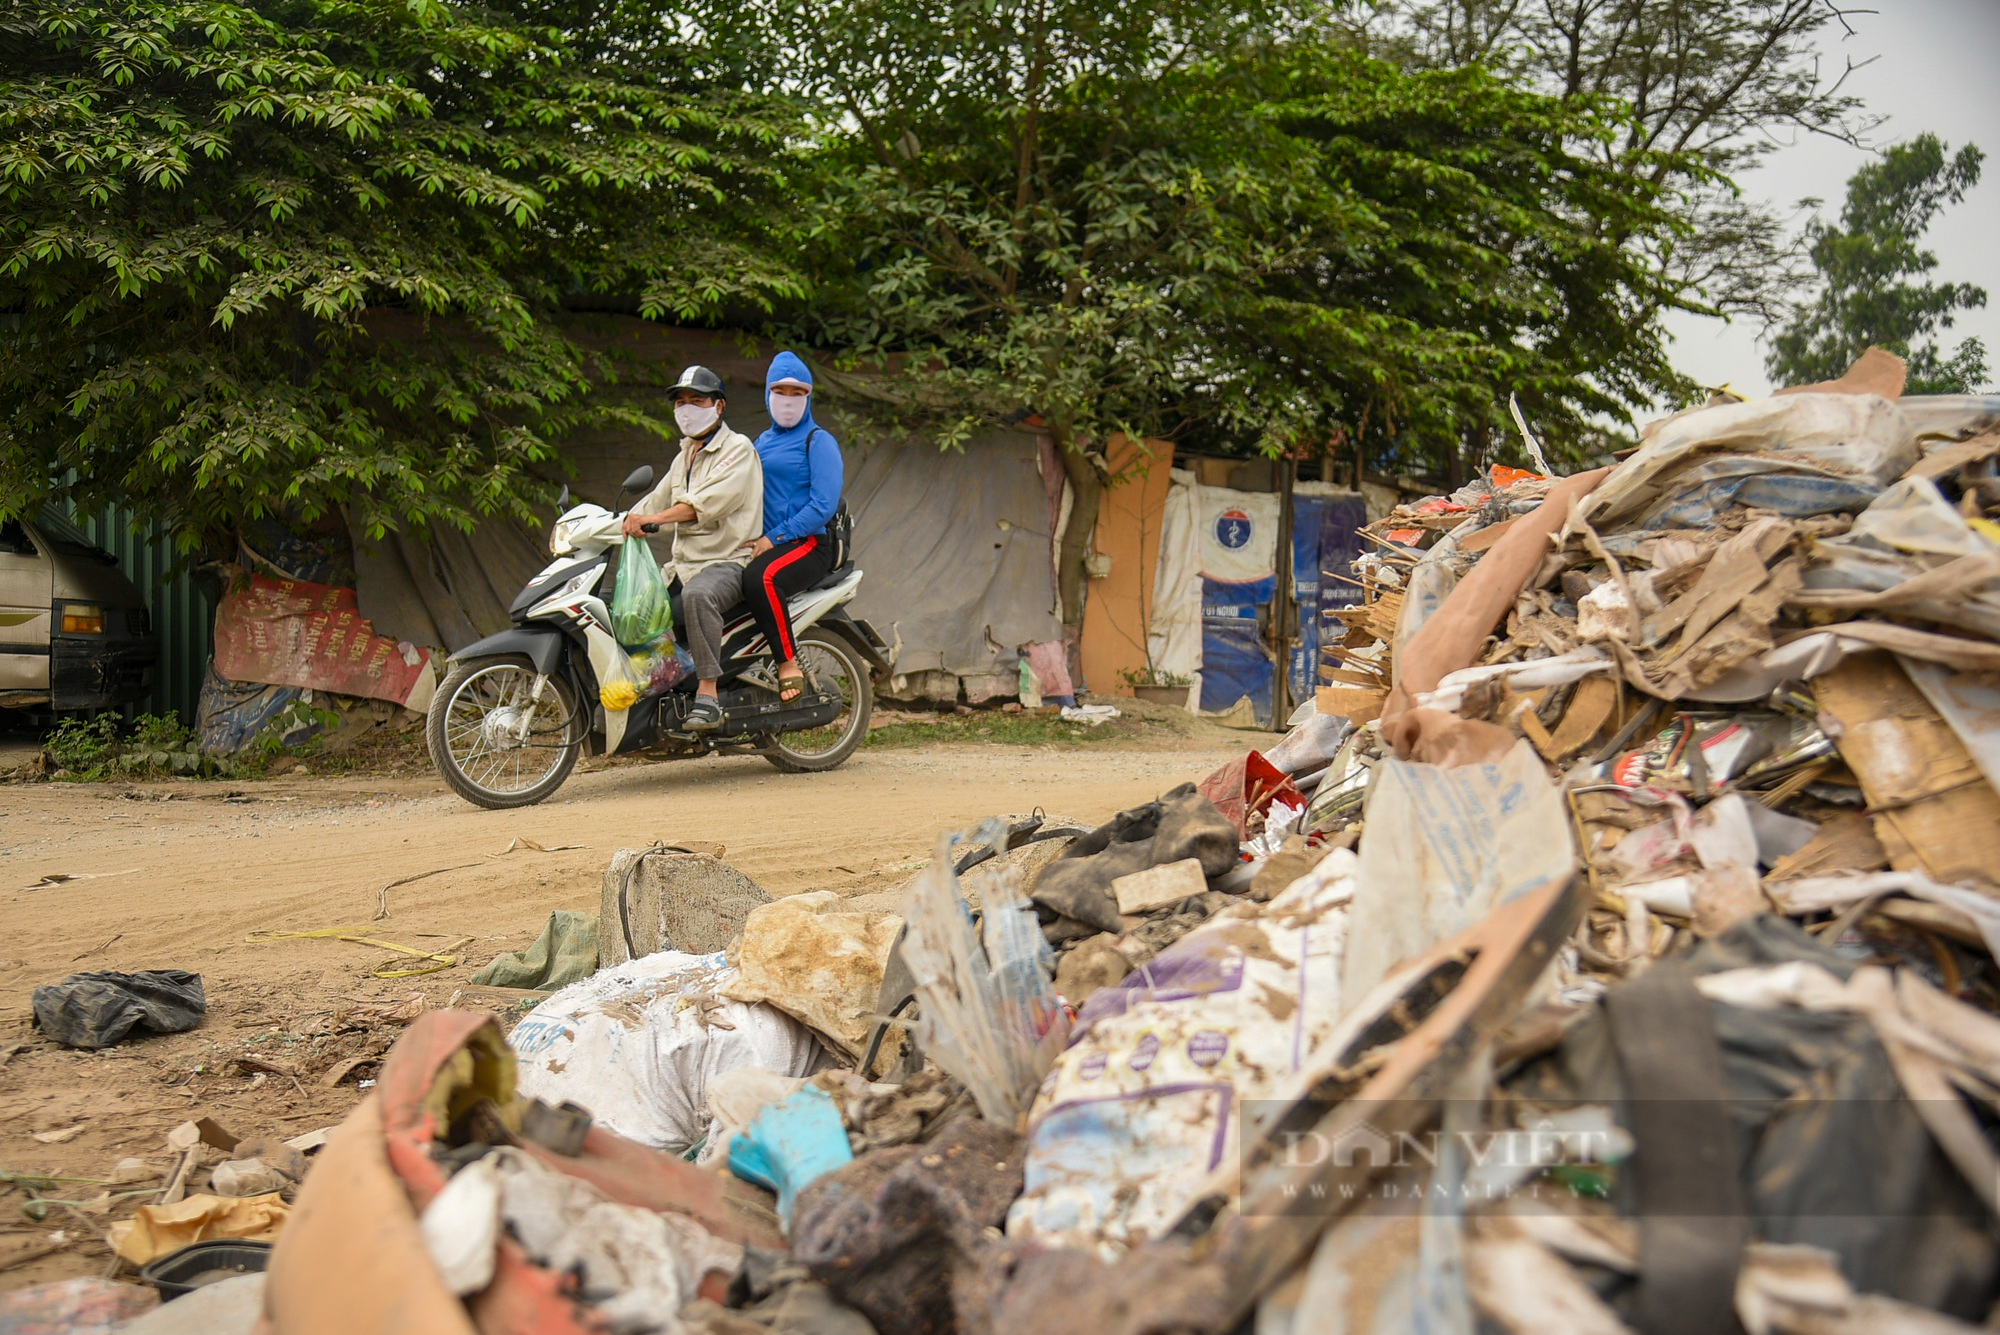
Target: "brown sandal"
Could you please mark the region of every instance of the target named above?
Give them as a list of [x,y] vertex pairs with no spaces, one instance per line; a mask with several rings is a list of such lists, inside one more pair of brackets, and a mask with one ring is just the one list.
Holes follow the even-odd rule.
[[798,699],[802,695],[805,685],[805,677],[802,671],[795,674],[779,676],[779,698],[782,703],[788,703]]

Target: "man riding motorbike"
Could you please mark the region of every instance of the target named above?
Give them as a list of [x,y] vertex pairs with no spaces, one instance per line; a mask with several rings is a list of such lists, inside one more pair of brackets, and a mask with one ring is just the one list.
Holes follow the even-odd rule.
[[696,694],[683,726],[690,731],[715,731],[725,719],[717,695],[725,614],[743,595],[743,568],[753,539],[762,532],[764,482],[759,454],[749,438],[723,424],[721,414],[726,405],[725,384],[714,371],[696,364],[685,369],[670,390],[676,423],[685,436],[664,480],[630,509],[622,524],[626,535],[640,534],[646,525],[672,525],[672,556],[662,567],[680,606],[685,640],[695,665]]
[[786,603],[787,596],[812,587],[831,572],[835,554],[825,531],[839,504],[844,478],[843,460],[837,440],[815,422],[811,409],[812,376],[802,359],[785,350],[774,358],[767,373],[766,401],[773,423],[754,443],[763,467],[763,531],[748,549],[750,558],[742,579],[743,595],[778,664],[781,700],[797,699],[804,685]]

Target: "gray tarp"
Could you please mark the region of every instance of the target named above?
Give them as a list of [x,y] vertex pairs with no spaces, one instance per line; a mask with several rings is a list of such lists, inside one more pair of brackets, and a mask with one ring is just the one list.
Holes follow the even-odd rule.
[[377,543],[358,531],[352,534],[358,607],[382,635],[455,651],[508,625],[507,609],[528,579],[548,562],[545,533],[532,533],[519,523],[489,518],[468,535],[452,529],[434,529],[422,537],[391,533]]
[[1060,639],[1046,518],[1047,504],[1037,464],[1038,439],[1030,433],[995,429],[975,436],[963,451],[941,454],[930,442],[863,441],[846,448],[848,504],[856,516],[856,562],[868,574],[853,609],[901,651],[894,666],[899,674],[938,670],[963,677],[1006,670],[1023,644]]
[[[1038,436],[1001,427],[978,434],[961,452],[944,453],[921,439],[886,441],[844,426],[834,405],[821,403],[815,412],[843,442],[847,503],[855,517],[855,561],[867,575],[852,612],[870,621],[899,654],[894,666],[899,674],[941,672],[955,676],[1011,676],[1019,645],[1062,638],[1054,597],[1045,493],[1037,462]],[[545,564],[549,515],[540,528],[500,519],[485,520],[471,535],[440,528],[420,537],[395,533],[378,542],[354,534],[358,605],[382,635],[455,650],[507,625],[506,609],[531,574]],[[697,360],[722,373],[731,389],[726,421],[753,437],[768,425],[762,399],[762,375],[769,353],[748,357],[735,336],[669,329],[622,317],[589,317],[587,340],[676,370]],[[639,430],[587,432],[572,442],[567,462],[573,495],[617,509],[619,483],[642,463],[664,472],[669,446]]]

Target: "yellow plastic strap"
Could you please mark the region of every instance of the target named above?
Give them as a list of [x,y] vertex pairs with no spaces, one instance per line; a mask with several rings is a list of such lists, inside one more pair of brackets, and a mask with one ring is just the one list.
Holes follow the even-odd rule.
[[265,944],[284,940],[329,939],[389,950],[428,962],[419,967],[395,968],[396,960],[384,961],[371,972],[374,977],[386,979],[403,978],[441,971],[457,965],[461,959],[455,952],[477,939],[473,936],[465,936],[438,950],[429,951],[364,935],[363,929],[348,927],[333,927],[303,931],[253,931],[245,938],[248,944]]

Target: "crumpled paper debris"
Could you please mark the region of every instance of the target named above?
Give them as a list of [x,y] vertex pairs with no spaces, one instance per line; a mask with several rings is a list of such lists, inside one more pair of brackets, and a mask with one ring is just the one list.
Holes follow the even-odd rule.
[[108,1232],[109,1242],[120,1257],[138,1267],[194,1243],[215,1239],[273,1240],[278,1236],[291,1211],[278,1194],[274,1193],[255,1197],[229,1198],[197,1193],[171,1205],[141,1206],[132,1220],[113,1223]]

